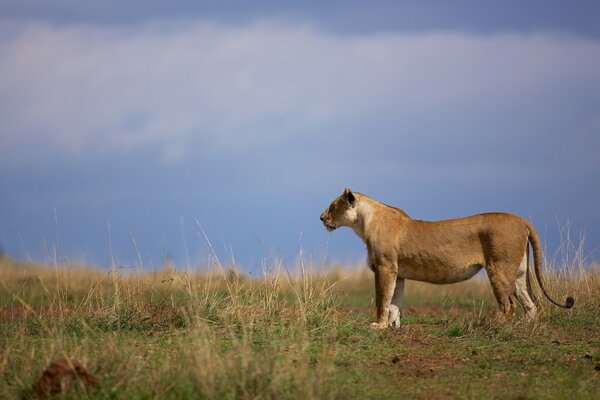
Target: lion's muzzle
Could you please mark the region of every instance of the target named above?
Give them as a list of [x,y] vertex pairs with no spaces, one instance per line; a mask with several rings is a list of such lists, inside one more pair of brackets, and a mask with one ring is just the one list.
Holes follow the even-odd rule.
[[329,217],[327,211],[326,211],[321,214],[320,219],[325,227],[330,232],[338,228],[337,227],[334,223],[333,225],[333,223]]

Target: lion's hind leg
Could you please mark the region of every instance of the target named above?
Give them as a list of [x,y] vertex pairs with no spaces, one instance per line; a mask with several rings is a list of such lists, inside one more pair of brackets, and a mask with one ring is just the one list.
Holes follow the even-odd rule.
[[528,248],[518,269],[515,285],[514,294],[526,313],[526,320],[529,322],[535,320],[537,313],[537,309],[530,296],[527,279],[528,259]]
[[404,278],[397,278],[393,296],[391,302],[389,309],[388,326],[391,328],[399,328],[401,323],[402,312],[401,310],[403,301],[404,287]]

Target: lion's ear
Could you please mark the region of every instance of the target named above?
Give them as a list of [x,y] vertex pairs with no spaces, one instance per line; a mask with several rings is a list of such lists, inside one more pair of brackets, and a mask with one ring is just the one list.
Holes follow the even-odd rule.
[[354,195],[350,189],[349,188],[345,188],[343,194],[346,199],[350,205],[353,205],[356,199]]

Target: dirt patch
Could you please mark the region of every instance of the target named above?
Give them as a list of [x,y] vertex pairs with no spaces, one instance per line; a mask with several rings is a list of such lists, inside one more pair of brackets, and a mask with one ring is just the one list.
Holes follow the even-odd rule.
[[416,315],[422,317],[426,317],[434,315],[438,316],[440,315],[456,316],[466,314],[464,313],[469,311],[456,305],[448,305],[446,306],[442,305],[426,304],[421,305],[416,305],[405,307],[403,311],[404,314],[411,314]]
[[418,377],[423,378],[432,377],[436,374],[449,368],[454,368],[458,365],[462,365],[465,361],[461,359],[441,354],[439,356],[415,355],[405,355],[395,355],[384,359],[379,362],[380,365],[386,365],[397,370],[398,374],[405,377]]
[[436,335],[432,334],[432,324],[419,323],[403,324],[399,329],[389,330],[384,334],[389,335],[388,340],[400,344],[421,345],[425,346],[440,342],[443,339]]

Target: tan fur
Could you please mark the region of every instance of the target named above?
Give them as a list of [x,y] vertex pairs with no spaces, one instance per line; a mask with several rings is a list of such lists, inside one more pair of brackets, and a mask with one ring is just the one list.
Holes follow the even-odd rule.
[[341,226],[351,227],[367,246],[369,266],[375,274],[377,321],[373,326],[380,328],[399,325],[398,311],[401,306],[405,278],[439,284],[455,283],[469,279],[482,269],[486,270],[502,316],[509,317],[515,309],[513,293],[521,304],[525,303],[528,317],[535,317],[535,310],[521,280],[517,282],[517,274],[525,280],[521,266],[528,251],[528,243],[532,244],[536,276],[544,293],[553,303],[566,308],[572,307],[574,301],[570,296],[564,305],[557,303],[548,296],[541,282],[541,249],[537,233],[529,222],[516,215],[504,213],[486,213],[458,219],[433,222],[413,220],[401,209],[385,205],[362,194],[346,189],[321,215],[321,220],[329,232]]

